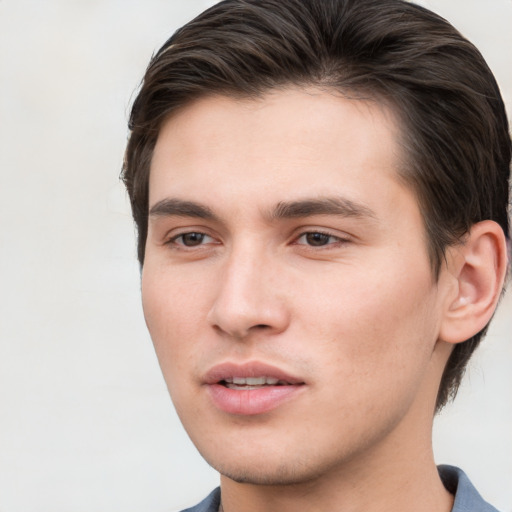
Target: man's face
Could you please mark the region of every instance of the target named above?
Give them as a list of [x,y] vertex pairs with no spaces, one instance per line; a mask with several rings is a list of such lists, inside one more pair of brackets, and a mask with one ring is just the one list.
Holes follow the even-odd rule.
[[303,481],[364,461],[387,457],[408,443],[412,446],[428,436],[438,382],[445,359],[436,348],[443,307],[443,270],[439,284],[433,282],[422,220],[414,194],[400,183],[397,173],[400,155],[397,124],[390,112],[374,103],[351,100],[316,90],[287,90],[271,92],[258,100],[237,100],[224,97],[206,97],[183,109],[162,125],[151,166],[149,227],[142,283],[144,312],[166,382],[179,415],[192,440],[209,463],[234,480],[261,483],[286,483]]

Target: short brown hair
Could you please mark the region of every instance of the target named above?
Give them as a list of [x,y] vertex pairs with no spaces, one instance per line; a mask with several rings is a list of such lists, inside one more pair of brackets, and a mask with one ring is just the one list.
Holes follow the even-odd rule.
[[[138,259],[143,264],[147,232],[149,171],[153,151],[162,122],[178,109],[202,96],[214,94],[257,98],[268,90],[293,85],[334,89],[350,97],[374,99],[389,104],[402,122],[402,140],[405,157],[399,170],[400,177],[415,191],[424,219],[433,274],[437,277],[446,247],[458,243],[474,224],[485,219],[497,221],[509,238],[508,210],[511,145],[505,108],[495,79],[478,50],[444,19],[424,8],[402,0],[226,0],[217,4],[177,31],[151,60],[132,110],[129,125],[131,131],[126,153],[122,177],[127,187],[138,232]],[[445,369],[438,394],[437,407],[442,407],[457,390],[468,360],[486,329],[455,347]]]

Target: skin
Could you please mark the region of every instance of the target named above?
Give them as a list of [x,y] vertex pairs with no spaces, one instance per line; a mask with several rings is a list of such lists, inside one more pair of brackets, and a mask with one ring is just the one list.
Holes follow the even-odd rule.
[[[205,459],[220,472],[224,512],[287,510],[411,510],[450,511],[453,499],[439,480],[432,455],[431,428],[438,384],[452,344],[439,340],[448,314],[460,290],[454,270],[460,259],[448,257],[437,282],[432,277],[422,220],[415,196],[396,177],[401,155],[397,139],[400,127],[390,111],[374,103],[346,99],[326,91],[289,89],[268,93],[258,100],[237,100],[219,96],[202,98],[164,122],[154,152],[150,177],[150,219],[142,281],[143,304],[146,320],[170,394],[187,432]],[[203,380],[212,366],[230,361],[239,364],[255,361],[267,363],[301,379],[302,387],[290,399],[267,413],[251,415],[230,414],[216,407]],[[278,204],[340,197],[345,208],[323,213],[279,215]],[[212,214],[209,218],[190,210],[176,212],[176,200],[195,203]]]

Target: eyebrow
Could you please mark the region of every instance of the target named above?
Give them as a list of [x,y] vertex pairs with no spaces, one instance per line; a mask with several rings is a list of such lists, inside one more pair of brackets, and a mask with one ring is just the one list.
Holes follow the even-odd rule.
[[[376,213],[367,206],[342,197],[323,197],[284,202],[280,202],[272,209],[267,217],[271,220],[301,218],[316,215],[336,215],[346,217],[375,220],[377,219]],[[199,203],[173,198],[166,198],[154,204],[149,211],[149,217],[160,217],[169,216],[190,217],[216,221],[220,219],[210,208]]]
[[288,202],[281,202],[271,211],[270,218],[274,220],[285,218],[298,218],[316,215],[337,215],[347,217],[376,220],[377,216],[374,211],[364,205],[343,197],[323,197],[321,198],[307,199]]
[[217,216],[207,207],[198,203],[172,198],[166,198],[154,204],[149,211],[149,216],[152,217],[173,216],[188,217],[192,217],[210,220],[217,220]]

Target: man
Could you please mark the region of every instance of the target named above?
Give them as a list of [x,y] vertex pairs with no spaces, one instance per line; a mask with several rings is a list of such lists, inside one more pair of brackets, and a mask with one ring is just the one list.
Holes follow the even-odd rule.
[[496,82],[478,51],[444,20],[417,5],[395,0],[228,0],[216,5],[178,31],[152,59],[132,111],[124,174],[139,235],[138,254],[142,269],[142,294],[145,316],[168,388],[184,427],[204,458],[221,473],[221,487],[191,511],[266,511],[491,511],[460,469],[435,466],[431,444],[432,416],[455,394],[468,359],[482,337],[499,299],[507,273],[508,203],[511,147],[506,116]]

